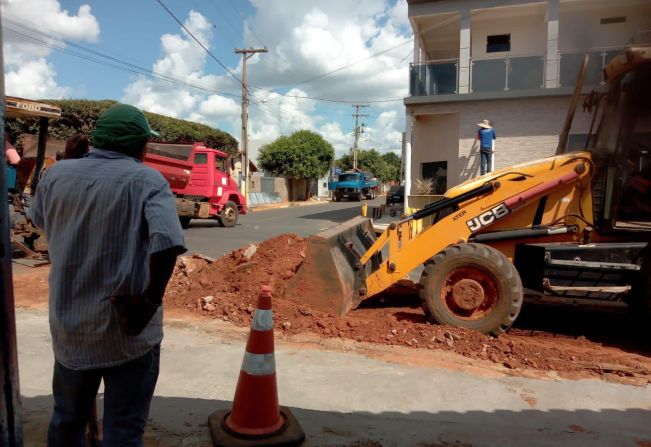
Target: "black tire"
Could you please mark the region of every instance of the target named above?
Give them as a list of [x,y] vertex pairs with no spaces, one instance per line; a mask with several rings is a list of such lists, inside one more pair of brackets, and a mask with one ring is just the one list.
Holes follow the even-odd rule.
[[179,216],[180,223],[183,229],[185,229],[189,228],[191,219],[191,217],[187,216]]
[[[514,265],[499,251],[486,245],[474,243],[465,243],[450,246],[436,255],[426,265],[421,277],[421,289],[420,293],[424,309],[437,323],[470,329],[496,336],[506,331],[518,317],[523,301],[523,289],[520,277]],[[451,289],[447,282],[456,284]]]
[[226,227],[232,227],[236,225],[239,215],[239,211],[236,203],[232,201],[228,201],[224,206],[219,214],[217,218],[221,226]]
[[339,202],[341,199],[339,195],[335,195],[334,197],[334,201],[337,202]]

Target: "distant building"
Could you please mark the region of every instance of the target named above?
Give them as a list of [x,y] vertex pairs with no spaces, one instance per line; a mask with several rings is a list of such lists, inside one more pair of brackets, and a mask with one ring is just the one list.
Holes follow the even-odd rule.
[[[439,185],[449,188],[477,175],[479,171],[479,148],[473,145],[478,123],[485,119],[491,120],[497,134],[495,169],[554,154],[583,55],[587,52],[591,56],[583,91],[587,92],[602,85],[602,67],[627,45],[651,42],[651,1],[645,0],[499,0],[407,0],[409,18],[414,32],[414,59],[410,69],[410,96],[405,99],[407,122],[407,139],[412,142],[411,179],[436,177]],[[582,147],[590,126],[589,117],[578,109],[569,141],[574,147]]]

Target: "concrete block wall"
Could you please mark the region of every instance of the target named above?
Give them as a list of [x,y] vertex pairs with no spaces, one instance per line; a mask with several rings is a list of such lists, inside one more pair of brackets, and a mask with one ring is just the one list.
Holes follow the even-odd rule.
[[[428,145],[418,144],[419,138],[412,138],[413,177],[417,178],[420,173],[420,163],[427,161],[435,161],[448,160],[448,188],[479,175],[479,148],[475,140],[478,128],[477,124],[486,118],[493,123],[497,137],[496,142],[495,169],[501,168],[553,155],[558,143],[558,136],[562,129],[570,98],[568,95],[558,97],[542,97],[442,103],[408,107],[408,112],[424,117],[416,122],[430,123],[444,122],[449,125],[434,129],[428,129],[427,133],[441,135],[440,141],[448,140],[455,133],[458,140],[458,148],[440,147],[437,154],[436,144]],[[587,133],[590,125],[590,115],[583,113],[579,107],[576,111],[571,133]],[[432,120],[425,117],[438,114],[452,114],[458,116],[458,126],[449,126],[450,120]],[[452,159],[455,149],[457,160]]]

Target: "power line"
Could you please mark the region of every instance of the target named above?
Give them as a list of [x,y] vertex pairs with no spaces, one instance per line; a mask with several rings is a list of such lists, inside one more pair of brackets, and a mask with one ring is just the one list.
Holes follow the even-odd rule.
[[[411,41],[407,41],[368,56],[367,57],[353,62],[316,76],[291,85],[290,89],[300,85],[314,81],[346,69],[358,64],[379,56],[398,48],[411,43]],[[383,102],[402,101],[403,98],[399,99],[389,100],[365,101],[368,102]],[[332,100],[332,102],[339,102],[354,103],[359,101],[344,101]],[[253,87],[263,90],[277,92],[263,88],[257,87]],[[325,100],[327,99],[319,98],[311,98],[311,99]],[[285,96],[292,96],[290,95],[282,95]]]
[[[211,28],[216,30],[221,36],[233,46],[237,46],[236,45],[224,31],[214,23],[210,21]],[[196,0],[191,0],[192,3],[197,11],[201,13],[199,5],[194,1]],[[206,15],[202,13],[202,15],[206,16]]]
[[[213,0],[208,0],[211,5],[222,19],[228,24],[236,35],[240,33],[239,32],[233,24],[228,17],[221,9],[220,7],[218,10],[217,3]],[[237,45],[232,45],[235,46]]]
[[[229,4],[238,15],[239,15],[243,22],[243,29],[244,27],[244,23],[245,19],[246,19],[244,15],[231,1],[232,0],[226,0]],[[247,27],[258,41],[259,45],[265,46],[263,40],[260,38],[252,27]]]
[[[142,75],[152,79],[167,82],[175,85],[182,86],[206,92],[227,96],[237,97],[238,95],[234,93],[221,91],[213,89],[197,84],[190,83],[179,79],[157,73],[145,68],[102,53],[70,42],[65,43],[108,60],[103,60],[81,53],[72,50],[38,38],[15,29],[10,26],[5,25],[5,29],[23,40],[30,41],[35,44],[92,62],[105,66],[136,74]],[[10,21],[9,18],[4,20]]]
[[225,70],[229,75],[235,79],[240,83],[242,83],[241,79],[235,75],[205,46],[194,35],[161,0],[156,0],[165,10],[186,32],[201,48]]

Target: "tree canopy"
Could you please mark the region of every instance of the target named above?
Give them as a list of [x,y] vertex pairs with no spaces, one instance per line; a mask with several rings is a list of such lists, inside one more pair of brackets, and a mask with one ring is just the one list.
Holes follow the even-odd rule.
[[[373,173],[379,180],[384,182],[399,179],[400,171],[400,157],[391,152],[381,154],[375,149],[361,150],[358,153],[358,166],[361,170]],[[343,156],[337,161],[337,165],[344,170],[349,170],[353,168],[353,158],[352,153]]]
[[[153,113],[145,112],[151,127],[160,133],[161,137],[157,141],[168,143],[191,143],[199,141],[204,142],[207,146],[225,151],[233,154],[238,152],[238,142],[230,134],[206,125]],[[45,100],[38,101],[59,106],[62,110],[62,115],[60,119],[50,120],[48,136],[55,139],[65,140],[71,136],[78,133],[89,135],[94,128],[96,120],[107,109],[118,102],[111,100]],[[7,119],[7,125],[10,136],[14,139],[24,133],[36,134],[39,128],[38,119]]]
[[289,136],[282,136],[270,143],[261,147],[258,159],[260,167],[270,175],[289,178],[299,178],[316,179],[327,173],[334,159],[334,150],[331,144],[318,134],[307,130],[300,130]]

